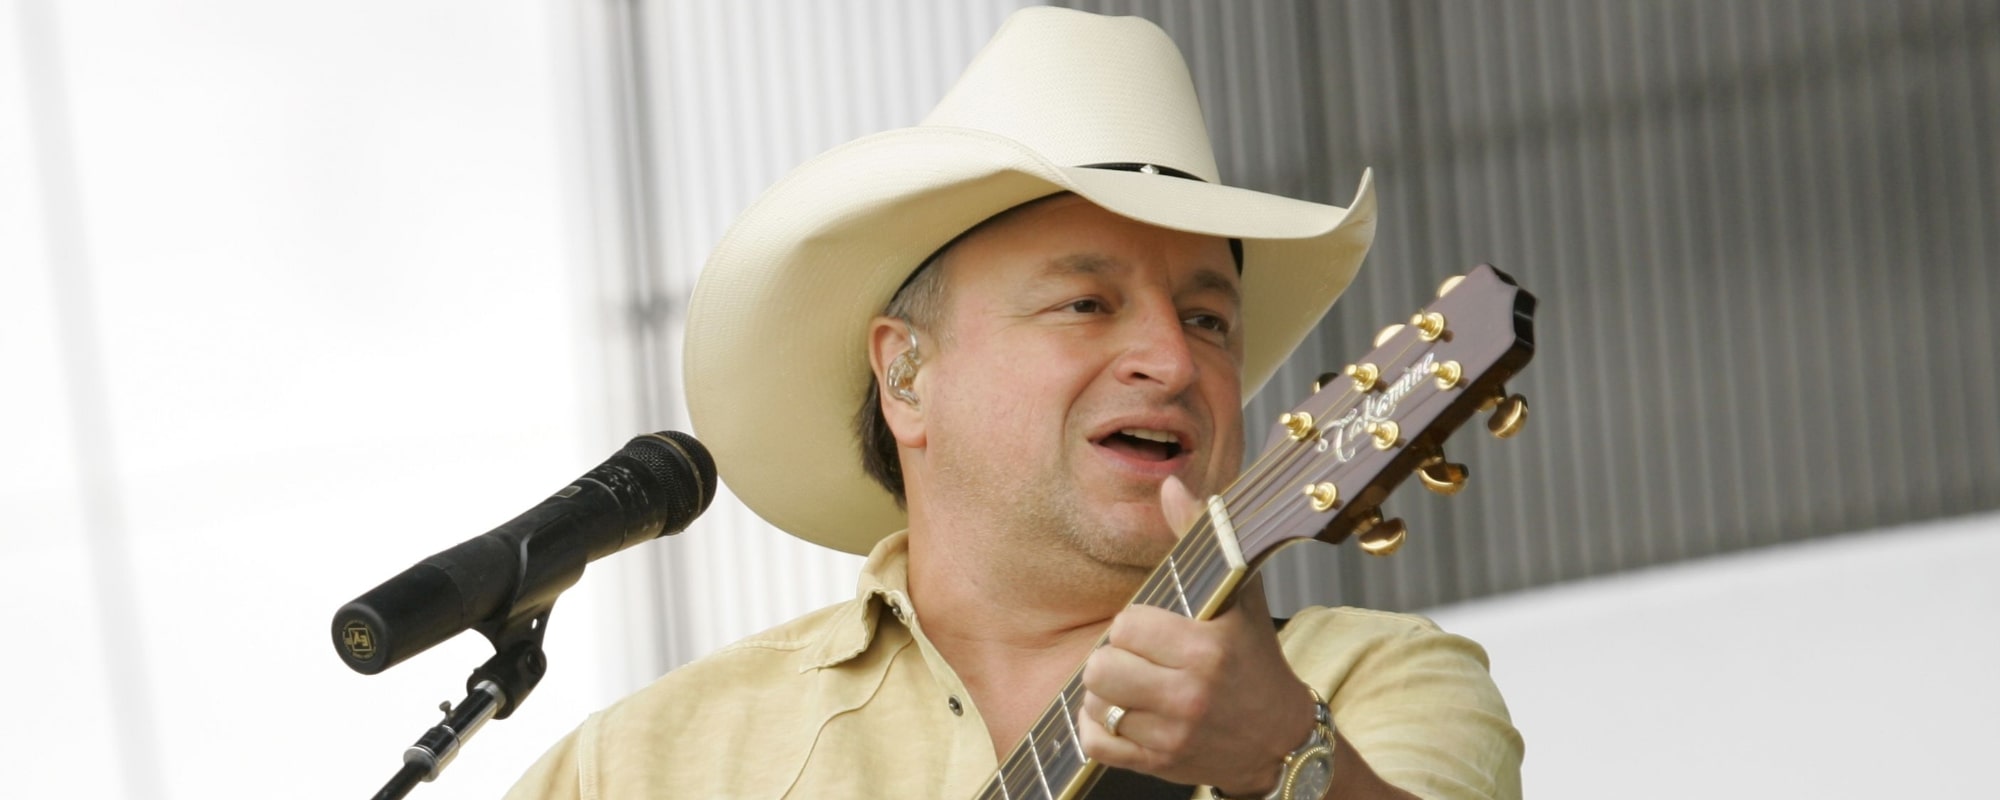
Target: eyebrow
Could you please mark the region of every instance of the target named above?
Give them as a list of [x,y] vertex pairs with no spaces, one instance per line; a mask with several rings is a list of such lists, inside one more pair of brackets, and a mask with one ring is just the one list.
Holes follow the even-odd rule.
[[[1097,253],[1074,253],[1050,260],[1038,274],[1042,277],[1058,277],[1074,275],[1088,275],[1092,276],[1108,274],[1120,266],[1116,260]],[[1198,267],[1193,275],[1191,290],[1196,293],[1212,291],[1227,295],[1230,300],[1240,305],[1241,294],[1237,284],[1224,273],[1208,267]]]

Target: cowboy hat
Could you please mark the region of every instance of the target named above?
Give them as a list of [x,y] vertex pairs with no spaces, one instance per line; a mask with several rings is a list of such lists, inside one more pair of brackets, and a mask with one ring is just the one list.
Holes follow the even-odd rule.
[[1245,322],[1244,401],[1256,393],[1347,286],[1372,241],[1375,211],[1368,174],[1348,209],[1222,186],[1189,72],[1172,40],[1149,21],[1034,7],[1014,13],[930,115],[916,126],[863,137],[806,162],[769,189],[739,217],[711,255],[690,300],[685,341],[685,383],[691,420],[733,493],[771,524],[809,541],[859,555],[906,522],[891,494],[865,476],[852,419],[871,380],[865,336],[870,323],[925,258],[963,232],[1005,210],[1052,193],[1071,192],[1107,210],[1154,226],[1242,240],[1242,317]]

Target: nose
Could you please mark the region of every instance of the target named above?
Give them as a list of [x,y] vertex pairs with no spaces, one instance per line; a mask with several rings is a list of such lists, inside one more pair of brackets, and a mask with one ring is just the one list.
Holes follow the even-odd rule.
[[1116,367],[1118,379],[1129,384],[1155,384],[1169,395],[1177,395],[1192,386],[1198,374],[1198,367],[1177,308],[1171,303],[1155,303],[1134,311],[1122,326],[1123,341]]

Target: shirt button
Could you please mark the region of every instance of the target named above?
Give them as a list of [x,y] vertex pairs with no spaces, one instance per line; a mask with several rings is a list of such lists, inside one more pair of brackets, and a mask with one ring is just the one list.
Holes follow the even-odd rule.
[[948,697],[947,705],[954,715],[962,716],[963,712],[963,708],[959,699],[954,696]]

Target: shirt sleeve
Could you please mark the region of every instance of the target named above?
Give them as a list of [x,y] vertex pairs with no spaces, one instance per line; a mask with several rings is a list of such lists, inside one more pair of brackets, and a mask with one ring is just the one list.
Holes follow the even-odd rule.
[[589,727],[596,721],[593,717],[581,727],[561,739],[530,767],[505,796],[505,800],[584,800],[583,773],[580,764],[581,741]]
[[1445,800],[1517,800],[1521,797],[1520,770],[1525,745],[1490,674],[1486,651],[1467,638],[1447,633],[1422,617],[1351,609],[1308,609],[1284,628],[1285,650],[1297,673],[1326,696],[1336,726],[1378,776],[1421,797]]

